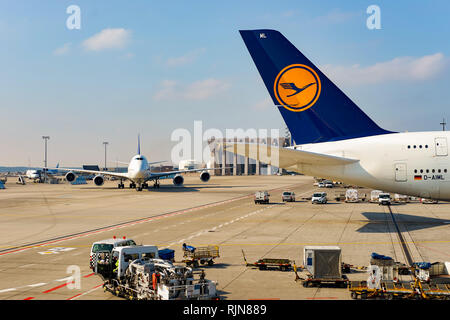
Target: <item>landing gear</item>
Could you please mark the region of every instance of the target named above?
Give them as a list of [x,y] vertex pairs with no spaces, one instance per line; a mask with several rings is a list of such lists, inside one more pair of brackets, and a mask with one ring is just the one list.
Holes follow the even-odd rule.
[[155,180],[154,184],[154,188],[159,188],[160,186],[159,180],[157,180],[159,179]]
[[131,189],[136,188],[136,184],[132,182],[131,184],[130,182],[129,188]]
[[118,186],[119,189],[124,189],[124,184],[123,183],[119,183]]
[[143,190],[144,189],[148,189],[148,185],[149,184],[145,183],[143,184],[142,185]]

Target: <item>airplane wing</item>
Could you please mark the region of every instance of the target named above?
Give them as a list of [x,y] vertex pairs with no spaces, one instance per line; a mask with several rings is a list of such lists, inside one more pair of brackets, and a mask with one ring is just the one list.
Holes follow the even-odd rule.
[[113,176],[122,179],[128,179],[128,177],[127,173],[121,173],[105,171],[87,170],[82,169],[62,168],[58,168],[58,170],[60,170],[69,172],[71,171],[80,173],[99,174],[107,176]]
[[197,172],[206,171],[219,169],[221,168],[203,168],[199,169],[194,169],[184,170],[172,171],[157,173],[151,173],[151,174],[148,180],[152,180],[161,178],[166,177],[171,175],[182,174],[182,173]]
[[227,151],[231,152],[267,163],[272,158],[272,165],[281,168],[288,168],[296,165],[303,164],[326,165],[343,165],[358,162],[358,159],[353,159],[312,152],[301,150],[296,150],[288,148],[282,148],[261,144],[229,143],[225,143],[224,147]]

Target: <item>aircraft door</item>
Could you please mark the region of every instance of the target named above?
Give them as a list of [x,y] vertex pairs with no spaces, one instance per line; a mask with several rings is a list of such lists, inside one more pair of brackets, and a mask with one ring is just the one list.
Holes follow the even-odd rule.
[[447,140],[446,137],[439,137],[435,138],[435,144],[436,156],[447,156],[448,154]]
[[406,163],[396,163],[395,166],[395,181],[398,182],[406,182],[407,180],[407,167]]

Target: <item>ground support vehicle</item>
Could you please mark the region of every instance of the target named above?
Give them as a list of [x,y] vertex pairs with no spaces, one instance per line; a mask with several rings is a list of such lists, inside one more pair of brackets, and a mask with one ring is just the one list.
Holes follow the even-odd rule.
[[307,277],[306,279],[299,277],[302,282],[303,287],[315,287],[326,286],[331,285],[331,286],[344,288],[347,287],[348,281],[349,281],[346,275],[342,275],[341,278],[319,278]]
[[[205,279],[205,272],[195,274],[191,268],[175,265],[170,261],[154,258],[147,258],[146,253],[142,250],[137,250],[147,247],[145,246],[116,248],[111,252],[95,252],[97,264],[94,269],[95,274],[99,275],[103,281],[103,288],[105,292],[108,291],[117,296],[132,300],[200,300],[217,299],[219,298],[216,291],[216,282]],[[134,260],[125,261],[130,258]],[[195,278],[196,274],[200,277]],[[125,269],[121,268],[126,265]]]
[[282,202],[295,202],[295,193],[290,191],[284,191],[282,194]]
[[266,258],[260,259],[253,263],[248,263],[246,259],[244,251],[242,250],[243,255],[245,263],[247,267],[254,267],[260,269],[258,270],[263,270],[276,269],[282,271],[288,271],[292,269],[292,263],[294,262],[288,259],[278,258]]
[[384,299],[388,300],[399,299],[431,299],[450,300],[450,284],[432,284],[422,283],[417,280],[413,282],[405,282],[381,281],[379,289],[375,288],[369,288],[366,281],[351,281],[348,286],[352,299]]
[[257,191],[256,193],[255,191],[254,200],[255,204],[265,204],[269,203],[269,198],[270,196],[268,192],[266,191]]
[[391,198],[389,193],[380,193],[378,197],[378,201],[379,205],[390,205],[391,203]]
[[135,241],[131,239],[126,239],[126,237],[121,238],[117,238],[114,236],[113,238],[97,241],[92,244],[91,248],[89,265],[91,269],[94,269],[94,267],[97,261],[96,262],[96,257],[93,253],[100,252],[110,252],[110,254],[115,247],[128,246],[132,246],[136,245]]
[[218,246],[209,245],[211,246],[200,247],[194,248],[190,250],[186,247],[190,246],[183,246],[183,258],[182,262],[189,266],[198,267],[200,263],[201,265],[207,264],[210,266],[214,264],[214,259],[220,257],[219,250]]
[[326,204],[327,202],[327,194],[324,192],[317,192],[313,194],[311,200],[312,204]]

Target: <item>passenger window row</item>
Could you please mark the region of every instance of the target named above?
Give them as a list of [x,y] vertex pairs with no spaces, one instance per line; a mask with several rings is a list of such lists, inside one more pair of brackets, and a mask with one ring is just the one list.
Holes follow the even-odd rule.
[[428,145],[423,145],[425,146],[419,145],[408,145],[407,148],[409,149],[414,148],[412,149],[421,148],[419,149],[423,148],[421,147],[428,148]]
[[[415,168],[414,173],[418,173],[420,170],[420,173],[424,173],[424,171],[427,173],[429,173],[430,171],[429,169],[423,170],[425,169],[419,169],[421,170],[416,169]],[[431,170],[431,173],[436,173],[434,172],[441,173],[441,169],[436,169],[438,170],[432,169]],[[446,173],[447,173],[447,169],[443,169],[443,172]]]

